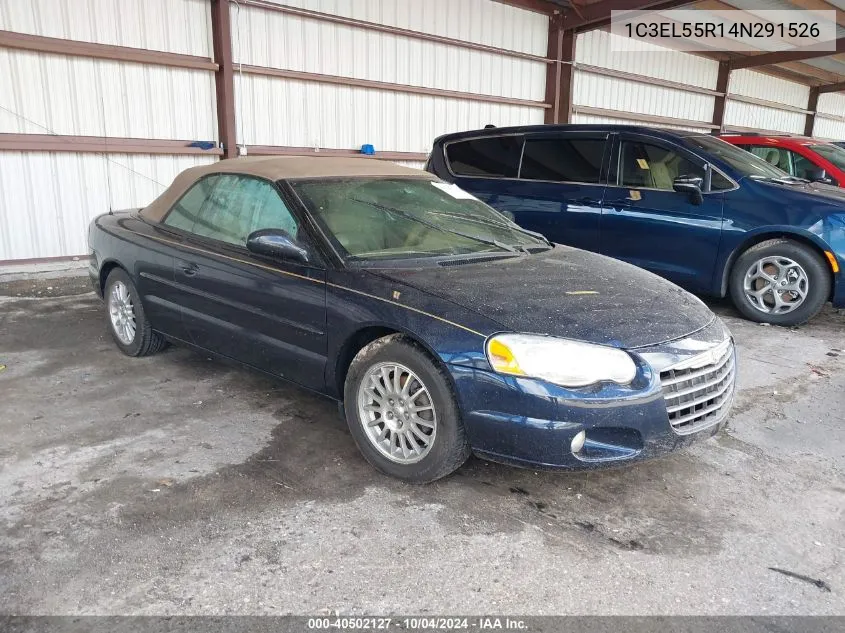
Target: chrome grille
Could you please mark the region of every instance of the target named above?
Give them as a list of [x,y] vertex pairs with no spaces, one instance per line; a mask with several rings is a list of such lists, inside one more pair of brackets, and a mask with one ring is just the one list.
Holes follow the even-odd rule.
[[728,340],[715,348],[664,370],[659,375],[670,424],[677,434],[690,434],[720,422],[727,413],[733,392],[736,374],[734,348],[732,341]]

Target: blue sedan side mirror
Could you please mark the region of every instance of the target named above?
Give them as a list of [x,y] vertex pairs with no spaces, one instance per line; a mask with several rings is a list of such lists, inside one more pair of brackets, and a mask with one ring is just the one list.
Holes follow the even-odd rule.
[[248,236],[246,244],[247,249],[256,254],[305,263],[309,263],[309,256],[308,251],[297,243],[286,231],[279,229],[264,229],[253,232]]
[[673,188],[676,192],[687,193],[690,197],[691,202],[696,205],[703,204],[703,193],[702,195],[703,178],[691,176],[681,175],[673,180]]

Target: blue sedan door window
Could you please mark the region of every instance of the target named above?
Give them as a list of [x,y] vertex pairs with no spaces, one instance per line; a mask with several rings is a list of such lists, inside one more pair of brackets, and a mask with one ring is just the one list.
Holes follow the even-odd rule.
[[702,204],[696,204],[689,193],[674,191],[673,182],[680,177],[701,178],[703,188],[707,182],[706,163],[681,148],[649,137],[625,133],[617,142],[614,149],[615,179],[605,193],[601,224],[601,252],[653,271],[678,283],[697,290],[710,290],[722,229],[722,194],[716,191],[704,192]]
[[512,210],[516,221],[524,227],[542,233],[552,241],[590,250],[598,250],[599,244],[601,211],[606,179],[604,167],[609,136],[605,133],[560,133],[526,137],[520,172],[519,193],[520,201]]

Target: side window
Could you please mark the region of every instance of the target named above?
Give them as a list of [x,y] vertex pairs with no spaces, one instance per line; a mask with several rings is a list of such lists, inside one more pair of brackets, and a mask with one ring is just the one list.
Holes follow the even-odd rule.
[[746,146],[745,148],[757,157],[761,158],[770,164],[790,174],[795,175],[792,173],[790,157],[791,153],[790,151],[769,146]]
[[502,136],[476,139],[447,144],[446,154],[450,168],[455,175],[470,176],[503,177],[516,178],[518,172],[523,140],[523,136]]
[[190,232],[199,216],[202,208],[209,197],[218,178],[217,176],[210,176],[203,179],[193,185],[176,203],[164,219],[164,224],[172,227]]
[[197,235],[241,246],[245,246],[248,235],[254,231],[269,228],[282,229],[296,240],[299,226],[272,184],[262,180],[242,175],[221,175],[195,223],[191,231]]
[[734,184],[726,177],[716,170],[711,167],[711,182],[710,187],[711,191],[727,190],[734,188]]
[[811,172],[820,169],[808,159],[799,154],[792,152],[793,165],[794,171],[793,175],[799,177],[799,178],[810,179]]
[[586,183],[596,184],[600,182],[601,167],[606,143],[605,138],[579,138],[553,137],[549,138],[526,138],[520,173],[520,179]]
[[664,190],[673,190],[673,181],[680,176],[687,176],[704,178],[705,174],[703,167],[693,163],[671,149],[648,143],[630,140],[623,140],[621,145],[619,167],[619,182],[622,186],[636,188],[650,188]]

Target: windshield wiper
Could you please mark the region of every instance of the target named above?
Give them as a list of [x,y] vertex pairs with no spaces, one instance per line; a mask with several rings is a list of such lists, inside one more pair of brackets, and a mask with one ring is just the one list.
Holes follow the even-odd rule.
[[[522,228],[515,224],[512,224],[490,220],[484,220],[467,217],[463,215],[439,211],[430,211],[436,215],[440,215],[457,219],[464,221],[469,221],[484,225],[488,224],[499,227],[504,228],[528,235],[542,241],[552,249],[552,243],[546,237],[539,233]],[[528,252],[529,247],[525,245],[515,245],[515,247],[525,252]]]
[[394,214],[418,223],[429,228],[449,234],[455,235],[481,243],[499,248],[512,253],[518,252],[515,248],[498,240],[492,240],[454,230],[444,228],[434,223],[424,220],[406,212],[373,202],[354,198],[349,198],[353,201],[371,206],[390,214]]
[[754,174],[748,177],[755,180],[760,180],[787,185],[793,185],[806,184],[810,182],[809,180],[787,175],[782,177],[762,176]]

